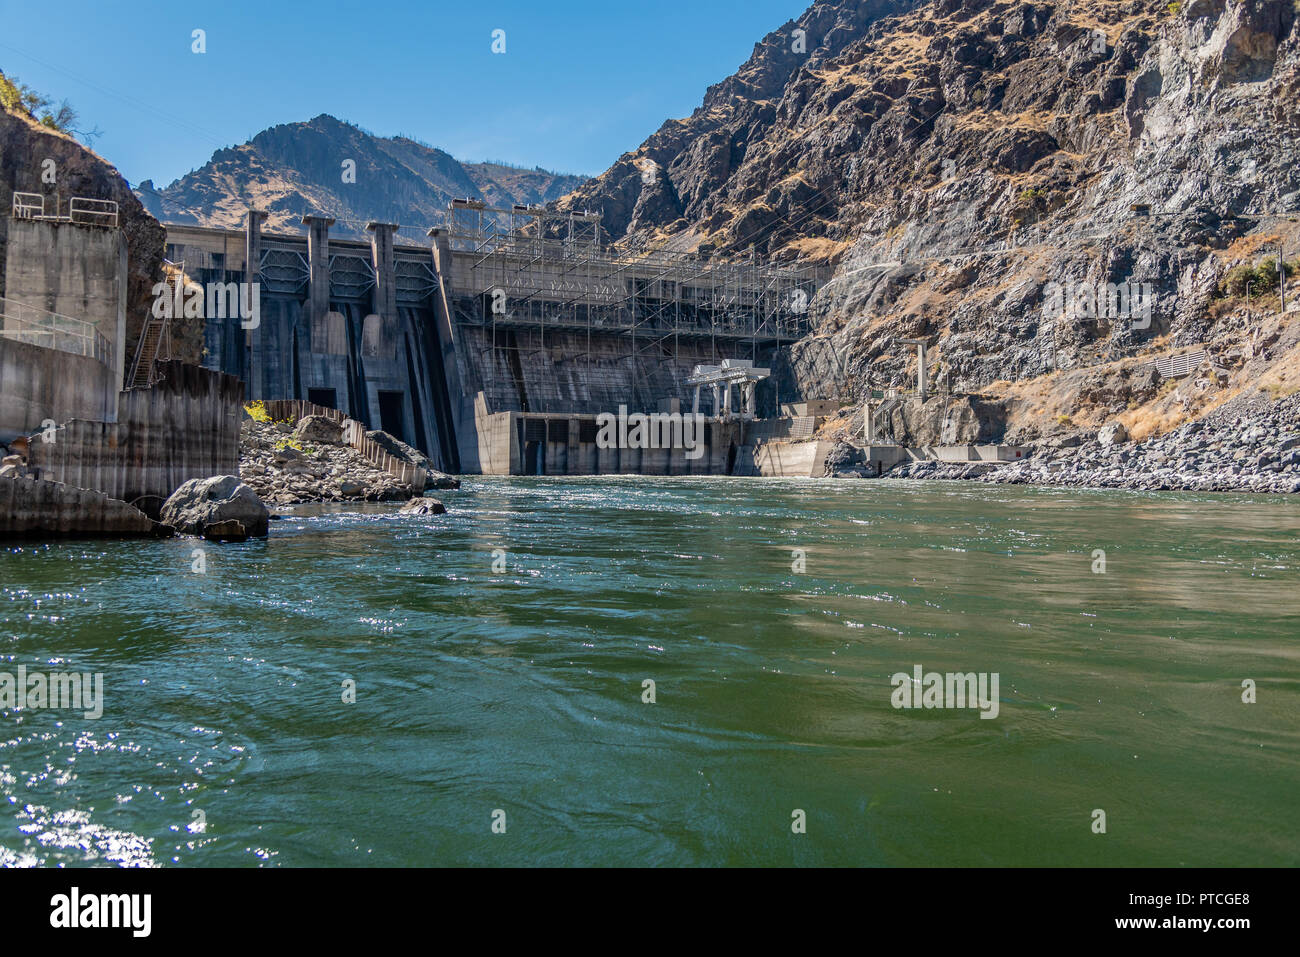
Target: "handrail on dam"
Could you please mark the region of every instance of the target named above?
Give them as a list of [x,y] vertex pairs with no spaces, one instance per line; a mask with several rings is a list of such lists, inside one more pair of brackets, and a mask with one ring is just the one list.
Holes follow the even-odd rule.
[[14,192],[12,213],[15,219],[50,222],[64,222],[83,225],[117,228],[119,221],[119,207],[116,201],[77,197],[69,199],[67,216],[61,214],[61,205],[57,196],[53,197],[54,203],[54,213],[46,213],[46,201],[49,197],[34,193]]
[[13,192],[13,216],[17,219],[35,219],[44,216],[44,197],[39,194]]
[[107,364],[109,353],[107,340],[90,322],[40,309],[0,296],[0,337],[74,354],[92,357]]

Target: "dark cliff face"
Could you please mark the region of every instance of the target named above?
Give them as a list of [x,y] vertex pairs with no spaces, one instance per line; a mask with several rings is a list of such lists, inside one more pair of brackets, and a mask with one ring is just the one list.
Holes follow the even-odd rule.
[[[696,241],[705,236],[722,244],[744,245],[749,232],[774,211],[777,216],[811,197],[810,185],[802,181],[783,182],[778,163],[794,169],[799,131],[794,114],[802,110],[825,69],[830,69],[882,18],[914,8],[917,0],[819,0],[797,19],[764,37],[738,72],[708,89],[701,106],[688,119],[668,121],[638,149],[623,156],[611,169],[563,200],[560,207],[601,211],[608,236],[642,241],[665,234],[688,233]],[[757,216],[736,204],[773,191],[768,210]],[[777,144],[785,145],[776,157],[768,155]],[[823,225],[830,217],[822,216],[816,222]]]
[[[1034,376],[1060,366],[1130,353],[1164,335],[1171,344],[1210,342],[1224,331],[1212,303],[1225,270],[1300,232],[1295,218],[1277,214],[1300,210],[1300,71],[1295,0],[1084,0],[1071,4],[982,0],[936,0],[921,4],[818,0],[800,19],[769,35],[735,76],[713,88],[691,118],[667,123],[638,149],[560,204],[602,211],[611,234],[634,245],[692,247],[835,265],[835,277],[811,304],[818,334],[795,347],[782,376],[809,395],[853,394],[908,374],[915,362],[898,338],[926,336],[934,362],[960,389]],[[1052,328],[1042,317],[1047,283],[1149,283],[1155,299],[1149,328],[1093,323],[1090,328]],[[794,29],[807,29],[807,54],[794,54]]]
[[478,197],[496,205],[553,201],[583,182],[582,178],[491,164],[463,164],[446,153],[403,137],[380,138],[325,114],[307,122],[278,125],[260,133],[247,144],[217,151],[206,165],[157,192],[151,183],[141,184],[140,197],[162,220],[241,229],[250,203],[270,212],[265,228],[297,230],[304,212],[324,213],[337,219],[333,234],[364,237],[367,221],[394,222],[416,227],[439,223],[451,198]]
[[[128,245],[128,276],[126,325],[128,370],[145,320],[153,303],[152,286],[162,278],[162,265],[165,248],[165,232],[157,220],[145,210],[117,169],[70,137],[44,127],[29,118],[0,108],[0,285],[2,289],[8,224],[14,191],[38,193],[52,197],[56,191],[65,206],[71,196],[117,201],[120,225]],[[198,362],[199,341],[178,327],[172,344],[184,361]],[[54,161],[55,184],[41,181],[46,159]]]

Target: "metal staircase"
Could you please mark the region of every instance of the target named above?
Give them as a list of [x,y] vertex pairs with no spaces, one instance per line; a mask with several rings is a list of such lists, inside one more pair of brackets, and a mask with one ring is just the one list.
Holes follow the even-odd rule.
[[170,338],[170,319],[157,319],[150,316],[142,332],[133,365],[126,384],[128,389],[151,387],[158,379],[157,368],[159,361],[171,357]]
[[[157,318],[150,312],[143,327],[134,360],[126,381],[127,389],[149,388],[159,380],[158,363],[172,358],[169,317]],[[184,262],[174,263],[164,260],[165,264],[179,269],[180,283],[184,283]]]

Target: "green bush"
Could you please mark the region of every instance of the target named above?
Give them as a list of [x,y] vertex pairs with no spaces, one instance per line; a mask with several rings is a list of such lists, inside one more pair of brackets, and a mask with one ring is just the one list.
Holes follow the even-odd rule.
[[[1229,271],[1220,284],[1220,295],[1226,297],[1237,297],[1267,295],[1277,291],[1279,276],[1279,266],[1277,257],[1268,257],[1255,267],[1245,264],[1238,265]],[[1288,280],[1300,273],[1300,260],[1282,263],[1282,267]]]

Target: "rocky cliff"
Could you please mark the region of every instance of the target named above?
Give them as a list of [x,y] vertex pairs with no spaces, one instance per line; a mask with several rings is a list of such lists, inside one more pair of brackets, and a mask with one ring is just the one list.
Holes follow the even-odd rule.
[[321,211],[336,218],[333,234],[364,237],[368,220],[427,227],[441,220],[451,198],[480,197],[495,205],[551,202],[583,183],[583,178],[489,163],[463,164],[445,152],[404,137],[381,138],[325,114],[306,122],[279,125],[259,133],[247,144],[217,151],[208,163],[159,191],[149,180],[137,187],[141,200],[161,220],[241,229],[250,203],[269,211],[268,230],[298,230],[303,213]]
[[[1236,277],[1243,267],[1264,275],[1280,244],[1300,259],[1300,139],[1300,63],[1295,0],[1082,0],[1074,2],[818,0],[801,17],[765,38],[737,74],[712,89],[692,117],[667,123],[638,148],[559,205],[599,209],[613,236],[634,245],[694,248],[835,265],[835,276],[811,303],[817,332],[791,349],[779,375],[806,396],[860,397],[868,387],[910,382],[916,359],[900,338],[926,338],[935,380],[1000,401],[1012,394],[1008,382],[1041,381],[1045,409],[1064,370],[1090,368],[1167,348],[1208,345],[1229,376],[1201,376],[1203,395],[1186,397],[1184,415],[1194,415],[1258,383],[1236,374],[1280,337],[1276,326],[1276,281],[1254,283],[1249,305]],[[1014,423],[1023,439],[1050,430],[1063,418],[1084,423],[1123,413],[1140,420],[1158,396],[1071,387],[1078,403],[1051,418]],[[1276,389],[1297,390],[1289,355],[1277,355]],[[1159,428],[1177,427],[1176,415],[1162,418]]]
[[[145,210],[126,182],[112,165],[67,135],[36,122],[21,111],[0,108],[0,296],[3,292],[7,232],[14,192],[29,192],[51,197],[57,192],[65,208],[70,196],[117,201],[120,223],[128,244],[127,357],[133,359],[142,325],[153,303],[152,286],[161,279],[166,234],[158,221]],[[181,323],[174,332],[173,343],[178,358],[197,363],[201,337],[188,334]]]

